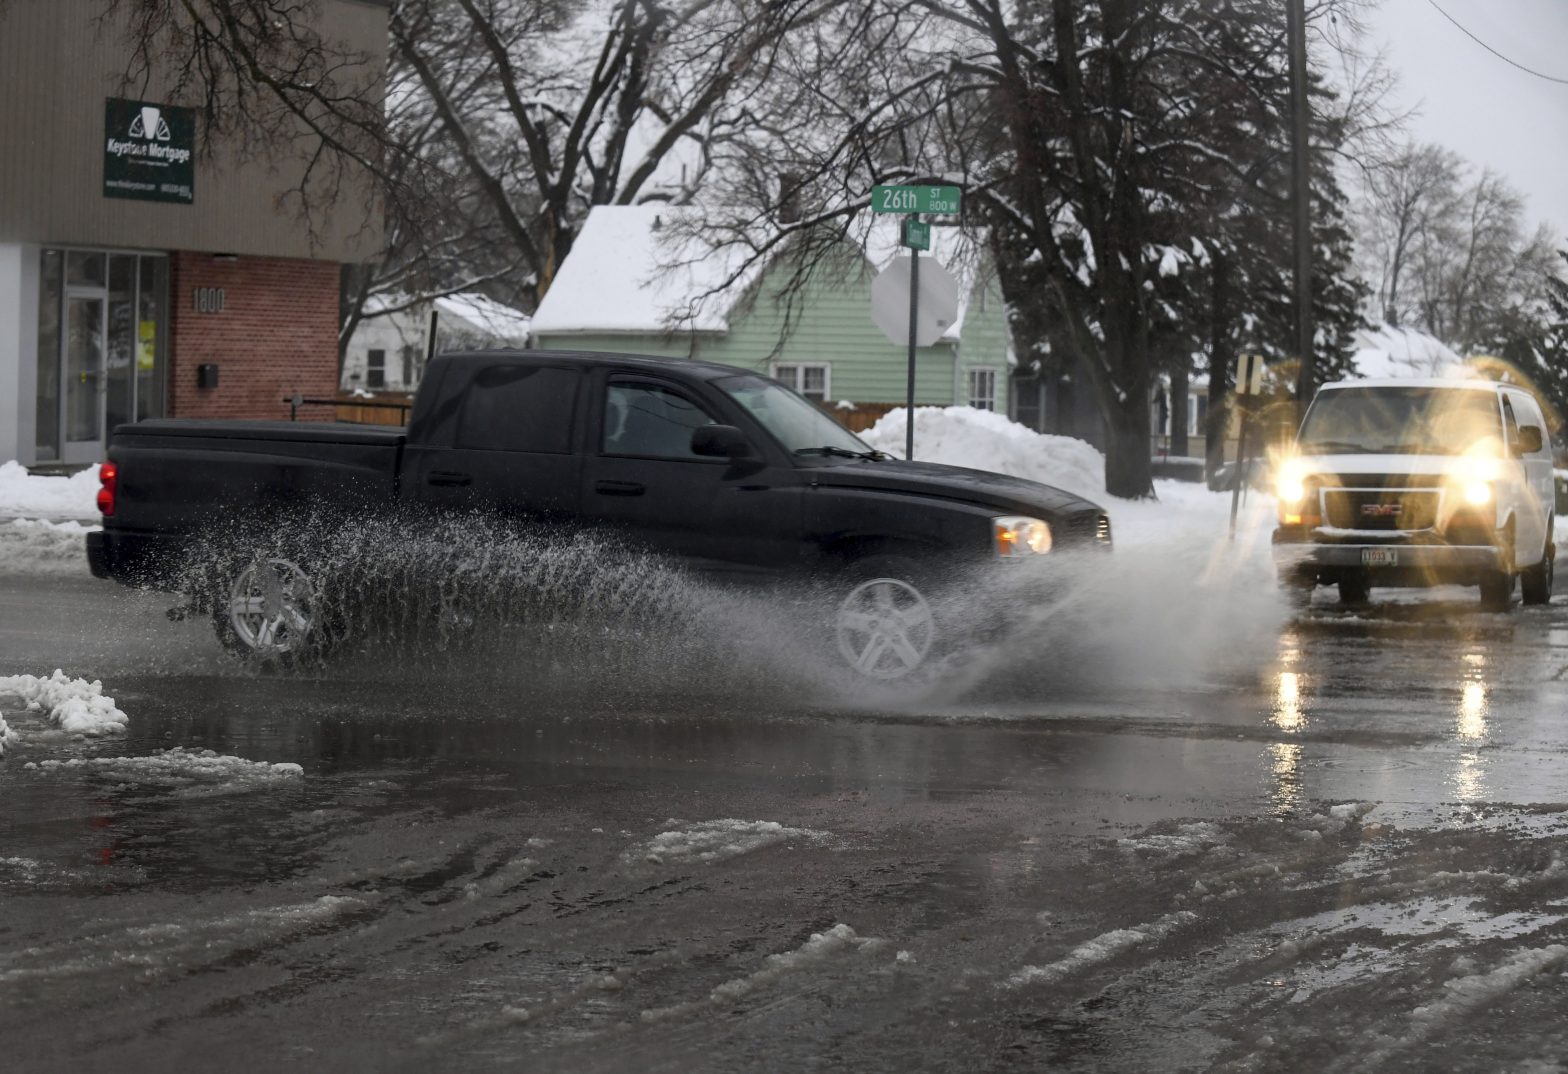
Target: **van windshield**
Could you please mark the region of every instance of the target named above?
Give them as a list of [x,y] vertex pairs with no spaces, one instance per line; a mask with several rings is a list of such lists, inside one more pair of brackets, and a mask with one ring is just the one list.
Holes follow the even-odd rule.
[[1301,454],[1416,454],[1461,455],[1474,452],[1498,453],[1503,442],[1500,409],[1494,393],[1472,390],[1426,388],[1373,387],[1336,389],[1319,393],[1308,411],[1297,439]]

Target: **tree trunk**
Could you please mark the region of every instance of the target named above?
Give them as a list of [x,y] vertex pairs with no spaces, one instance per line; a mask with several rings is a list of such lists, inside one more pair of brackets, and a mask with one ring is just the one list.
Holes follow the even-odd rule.
[[1130,499],[1152,498],[1153,494],[1151,470],[1151,440],[1149,406],[1149,385],[1145,382],[1118,399],[1103,406],[1106,428],[1106,484],[1109,495]]

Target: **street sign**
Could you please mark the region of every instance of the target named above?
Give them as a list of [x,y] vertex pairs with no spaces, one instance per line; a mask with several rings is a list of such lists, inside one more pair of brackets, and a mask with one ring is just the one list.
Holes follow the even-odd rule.
[[929,223],[922,222],[915,216],[905,217],[903,224],[903,245],[911,249],[920,250],[930,250],[931,227]]
[[[918,276],[918,304],[915,314],[915,346],[924,347],[935,343],[952,324],[957,316],[959,288],[956,280],[935,258],[921,258]],[[912,257],[897,257],[877,276],[871,287],[871,318],[895,345],[909,345]]]
[[956,214],[960,211],[961,189],[954,186],[921,186],[877,185],[873,187],[872,208],[874,212]]

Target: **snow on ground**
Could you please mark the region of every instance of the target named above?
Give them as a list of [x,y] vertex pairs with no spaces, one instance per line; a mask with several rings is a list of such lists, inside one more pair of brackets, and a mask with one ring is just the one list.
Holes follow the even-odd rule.
[[0,520],[0,574],[28,574],[32,575],[81,574],[87,571],[85,535],[98,529],[73,520],[58,521],[19,519]]
[[9,727],[2,714],[0,714],[0,759],[5,756],[7,748],[19,744],[21,740],[19,734]]
[[15,461],[0,462],[0,517],[91,520],[97,518],[96,496],[99,489],[99,467],[95,465],[68,477],[35,475]]
[[0,676],[0,696],[11,695],[21,697],[27,711],[45,713],[47,719],[69,734],[99,735],[124,732],[128,716],[116,707],[114,698],[103,694],[101,682],[68,677],[58,668],[49,678],[28,675]]
[[292,763],[271,763],[218,754],[214,750],[177,747],[140,757],[83,757],[27,763],[26,769],[44,772],[83,772],[110,781],[121,787],[147,787],[173,790],[180,797],[203,797],[241,792],[292,783],[303,775],[302,766]]
[[662,832],[647,843],[634,848],[625,855],[627,861],[645,861],[657,864],[667,862],[709,862],[750,852],[767,846],[792,840],[822,841],[828,837],[823,833],[805,829],[790,828],[772,821],[747,821],[728,818],[696,823],[684,828]]

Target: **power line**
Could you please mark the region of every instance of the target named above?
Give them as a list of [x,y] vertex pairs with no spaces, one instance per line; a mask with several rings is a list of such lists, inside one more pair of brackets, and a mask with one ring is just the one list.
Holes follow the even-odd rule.
[[1533,69],[1516,61],[1489,45],[1478,37],[1436,3],[1436,0],[1426,0],[1430,5],[1464,34],[1487,51],[1512,66],[1533,76],[1558,84],[1568,85],[1568,79],[1556,77]]

